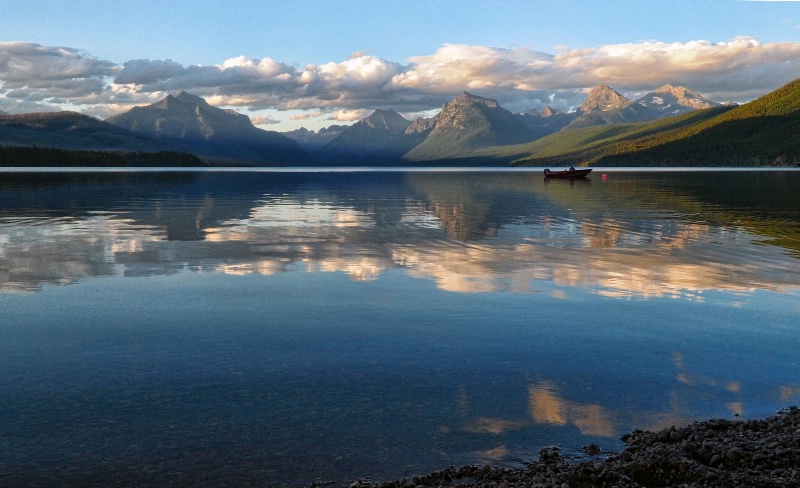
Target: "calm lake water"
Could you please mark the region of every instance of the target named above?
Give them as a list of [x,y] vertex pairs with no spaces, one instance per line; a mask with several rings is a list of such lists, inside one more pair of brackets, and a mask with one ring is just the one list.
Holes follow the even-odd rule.
[[593,441],[609,451],[622,450],[619,436],[635,428],[651,430],[713,417],[764,417],[800,399],[800,171],[665,172],[595,171],[587,181],[547,181],[536,171],[151,172],[0,172],[0,485],[73,483],[79,485],[303,486],[318,480],[342,483],[354,478],[393,479],[466,463],[515,463],[536,457],[540,447],[560,445],[568,457]]

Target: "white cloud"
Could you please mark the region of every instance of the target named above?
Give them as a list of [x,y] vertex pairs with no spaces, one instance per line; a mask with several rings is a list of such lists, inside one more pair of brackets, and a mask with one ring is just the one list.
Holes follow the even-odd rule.
[[446,45],[432,55],[411,58],[412,67],[394,78],[393,83],[400,87],[418,89],[425,86],[429,90],[445,92],[449,93],[473,86],[481,88],[487,87],[528,89],[529,80],[533,77],[542,76],[552,67],[553,55],[524,48],[512,50],[470,45]]
[[[474,89],[480,93],[494,94],[495,98],[519,99],[536,92],[560,93],[562,98],[572,98],[563,90],[580,90],[599,84],[608,84],[619,90],[653,89],[667,83],[686,86],[700,91],[726,95],[725,99],[751,99],[754,89],[762,94],[800,76],[800,44],[792,43],[762,44],[751,38],[738,38],[729,42],[713,43],[701,40],[682,43],[646,42],[564,51],[553,56],[523,48],[512,50],[475,46],[447,45],[432,55],[412,58],[413,67],[396,77],[395,84],[410,89],[449,92]],[[770,86],[765,86],[766,79],[771,81]]]
[[281,122],[269,116],[251,116],[251,122],[255,125],[271,125],[278,124]]
[[113,76],[120,68],[112,63],[89,56],[75,49],[60,47],[49,47],[27,42],[2,42],[0,46],[0,96],[8,100],[3,106],[50,108],[65,103],[85,104],[98,102],[107,90],[109,77]]
[[259,60],[243,57],[231,58],[216,66],[182,66],[174,62],[138,60],[126,63],[114,81],[118,84],[132,84],[141,92],[186,90],[207,97],[216,96],[225,99],[227,105],[249,107],[253,109],[276,108],[284,110],[298,108],[302,109],[352,107],[372,102],[386,103],[387,88],[393,76],[402,70],[402,65],[361,53],[357,53],[341,63],[329,63],[319,66],[310,65],[300,69],[266,58]]
[[123,68],[114,81],[115,84],[124,85],[142,85],[155,83],[175,77],[180,76],[184,71],[184,67],[179,63],[175,62],[170,59],[164,60],[156,60],[152,61],[144,59],[127,61],[123,64]]
[[100,116],[156,101],[168,93],[185,90],[204,97],[213,105],[244,108],[253,111],[272,109],[288,111],[315,111],[310,117],[321,117],[323,112],[335,120],[355,120],[377,108],[393,108],[407,113],[431,111],[464,90],[497,99],[506,109],[521,111],[549,105],[562,110],[573,108],[584,100],[586,90],[597,84],[607,84],[624,93],[648,91],[667,83],[687,86],[716,101],[747,101],[800,77],[800,44],[787,42],[763,44],[750,37],[715,43],[703,40],[675,43],[652,41],[602,46],[588,49],[565,49],[552,55],[525,47],[511,49],[455,44],[444,45],[432,54],[412,57],[407,64],[390,61],[365,52],[356,52],[343,61],[297,67],[266,57],[259,59],[238,56],[214,65],[185,65],[173,60],[134,59],[119,65],[98,59],[74,49],[26,43],[0,43],[0,109],[52,109],[59,106],[72,106]]
[[324,116],[326,112],[318,111],[314,111],[312,112],[308,112],[296,114],[290,116],[290,120],[307,120],[313,118],[318,118]]
[[402,69],[401,65],[361,53],[359,53],[340,63],[328,63],[319,67],[318,72],[322,79],[341,89],[352,87],[378,87],[385,86],[391,82],[393,76],[399,73]]
[[331,120],[338,121],[347,122],[359,120],[370,115],[371,111],[369,110],[340,110],[330,114],[327,118],[327,120]]

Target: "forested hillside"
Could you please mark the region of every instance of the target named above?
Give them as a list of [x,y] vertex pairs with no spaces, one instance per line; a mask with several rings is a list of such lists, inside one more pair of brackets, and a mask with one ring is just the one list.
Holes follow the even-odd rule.
[[514,164],[525,165],[575,164],[605,166],[744,166],[787,165],[800,160],[800,79],[752,102],[736,107],[716,107],[653,122],[633,125],[621,125],[561,132],[528,145],[529,156],[518,159]]
[[204,162],[191,154],[171,151],[153,152],[130,152],[126,153],[105,151],[86,151],[51,148],[11,146],[0,146],[0,166],[7,167],[184,167],[205,166]]

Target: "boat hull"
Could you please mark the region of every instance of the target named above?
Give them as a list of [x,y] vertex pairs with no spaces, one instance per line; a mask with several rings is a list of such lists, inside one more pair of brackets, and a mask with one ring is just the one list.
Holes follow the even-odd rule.
[[593,170],[590,168],[584,168],[580,169],[573,169],[561,171],[552,171],[548,169],[544,169],[544,174],[546,178],[580,178],[585,177]]

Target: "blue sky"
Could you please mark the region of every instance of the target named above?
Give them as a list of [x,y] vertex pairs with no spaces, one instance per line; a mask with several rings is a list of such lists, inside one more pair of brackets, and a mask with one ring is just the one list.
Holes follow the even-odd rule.
[[136,105],[148,104],[182,89],[247,114],[267,129],[317,128],[335,123],[349,123],[377,108],[394,108],[408,117],[429,113],[463,90],[498,99],[504,107],[518,111],[550,105],[565,111],[579,104],[593,84],[606,83],[631,98],[667,83],[685,85],[716,101],[746,101],[800,77],[800,2],[714,1],[484,1],[463,0],[391,1],[194,1],[0,0],[0,109],[10,112],[73,109],[103,118]]

